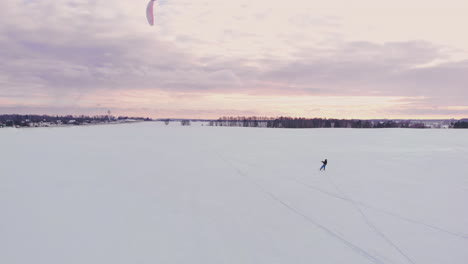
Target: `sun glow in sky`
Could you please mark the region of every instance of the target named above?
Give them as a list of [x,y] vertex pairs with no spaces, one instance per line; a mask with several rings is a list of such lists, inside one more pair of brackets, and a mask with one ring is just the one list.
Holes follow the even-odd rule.
[[285,116],[351,118],[468,118],[468,35],[462,31],[468,24],[468,2],[457,0],[437,1],[433,0],[355,1],[332,0],[328,1],[302,0],[281,1],[251,0],[228,1],[224,0],[159,0],[155,6],[155,26],[151,27],[146,23],[145,10],[147,1],[105,0],[1,0],[0,8],[0,113],[75,114],[105,114],[109,108],[116,115],[135,115],[156,117],[216,118],[222,116]]

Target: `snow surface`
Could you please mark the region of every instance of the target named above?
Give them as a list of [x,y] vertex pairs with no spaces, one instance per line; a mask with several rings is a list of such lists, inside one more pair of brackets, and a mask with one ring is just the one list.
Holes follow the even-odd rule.
[[[0,263],[11,264],[95,264],[143,263],[258,264],[343,263],[347,264],[378,263],[468,264],[468,130],[347,129],[308,129],[300,130],[253,128],[208,127],[193,123],[190,127],[152,122],[137,124],[56,128],[18,129],[0,129]],[[327,172],[318,171],[324,158],[329,160]]]

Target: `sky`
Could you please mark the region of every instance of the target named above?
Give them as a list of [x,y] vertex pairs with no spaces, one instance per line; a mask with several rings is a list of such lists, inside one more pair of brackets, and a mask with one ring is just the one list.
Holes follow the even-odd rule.
[[148,25],[145,12],[148,0],[0,0],[0,114],[106,114],[109,109],[113,115],[143,116],[157,118],[217,118],[223,116],[282,116],[336,118],[405,118],[409,119],[468,118],[468,36],[465,29],[468,24],[468,0],[395,0],[391,1],[369,0],[288,0],[198,0],[160,0],[155,2],[155,26]]

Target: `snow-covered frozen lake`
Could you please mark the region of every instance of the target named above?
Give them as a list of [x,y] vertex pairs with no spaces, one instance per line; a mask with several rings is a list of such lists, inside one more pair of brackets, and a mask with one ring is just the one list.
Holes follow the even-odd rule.
[[[303,130],[211,127],[194,124],[189,127],[150,122],[136,124],[78,127],[23,129],[0,129],[0,263],[11,264],[156,264],[222,264],[348,264],[381,263],[468,264],[468,130],[346,129],[307,129]],[[329,162],[326,172],[318,171],[324,158]]]

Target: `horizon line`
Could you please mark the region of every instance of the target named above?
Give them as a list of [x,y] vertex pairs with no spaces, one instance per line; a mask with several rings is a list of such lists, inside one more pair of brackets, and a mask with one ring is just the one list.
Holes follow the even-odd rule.
[[[127,115],[123,114],[115,115],[109,115],[115,117],[142,118],[149,118],[154,121],[167,120],[207,120],[211,120],[215,121],[224,118],[252,118],[254,117],[258,120],[263,120],[257,118],[264,118],[268,119],[283,118],[306,119],[316,119],[339,120],[364,120],[368,121],[379,120],[409,121],[414,121],[418,120],[422,121],[431,120],[452,120],[457,121],[464,120],[468,120],[468,117],[462,118],[456,118],[452,117],[448,118],[388,118],[347,118],[325,117],[316,117],[294,116],[283,115],[275,116],[254,115],[244,116],[237,115],[227,116],[227,115],[214,118],[204,118],[196,117],[198,118],[180,117],[153,117],[149,116]],[[96,114],[92,115],[86,114],[36,114],[32,113],[26,114],[11,113],[5,114],[1,113],[0,116],[14,115],[15,116],[48,116],[50,117],[55,116],[64,117],[68,116],[77,117],[83,116],[87,117],[102,116],[109,116],[108,114]]]

